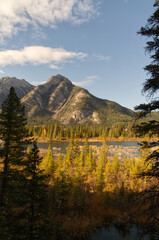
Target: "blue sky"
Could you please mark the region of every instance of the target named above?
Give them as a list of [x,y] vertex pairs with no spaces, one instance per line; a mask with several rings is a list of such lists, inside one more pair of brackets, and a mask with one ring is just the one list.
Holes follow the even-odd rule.
[[143,69],[145,65],[150,63],[150,57],[144,53],[144,48],[146,44],[146,39],[136,33],[141,26],[145,26],[147,20],[154,11],[154,0],[4,0],[0,0],[1,4],[0,13],[0,77],[8,76],[13,77],[22,78],[35,85],[40,84],[48,80],[51,75],[61,74],[68,78],[76,85],[86,88],[89,92],[97,97],[114,101],[124,106],[132,109],[137,105],[146,101],[146,96],[141,95],[142,85],[147,77],[146,73]]

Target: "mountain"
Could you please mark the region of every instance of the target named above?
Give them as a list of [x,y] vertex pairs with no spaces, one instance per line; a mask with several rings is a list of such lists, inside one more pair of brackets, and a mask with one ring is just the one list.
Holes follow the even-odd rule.
[[13,78],[7,77],[2,77],[4,78],[0,78],[0,108],[3,102],[6,98],[9,92],[9,90],[12,86],[14,87],[16,92],[18,96],[18,97],[22,98],[23,97],[29,92],[33,89],[34,89],[34,86],[29,83],[23,79],[20,80],[14,77]]
[[105,124],[109,125],[121,121],[127,121],[131,120],[134,113],[133,111],[127,108],[123,107],[116,103],[111,101],[107,100],[100,99],[92,95],[85,89],[74,85],[66,78],[60,75],[56,75],[51,77],[47,82],[39,86],[35,87],[22,98],[22,103],[25,105],[27,114],[29,120],[40,118],[44,118],[50,120],[52,119],[64,124],[75,123],[90,123]]
[[41,85],[35,87],[23,79],[4,77],[0,79],[0,106],[7,96],[9,92],[10,87],[13,86],[18,96],[21,98],[22,104],[24,104],[26,109],[26,113],[29,121],[48,121],[55,120],[63,124],[78,123],[87,123],[111,125],[114,123],[119,122],[128,121],[132,120],[134,112],[127,108],[123,107],[116,103],[111,101],[98,98],[90,94],[86,89],[73,85],[71,81],[61,75],[51,76],[47,82]]

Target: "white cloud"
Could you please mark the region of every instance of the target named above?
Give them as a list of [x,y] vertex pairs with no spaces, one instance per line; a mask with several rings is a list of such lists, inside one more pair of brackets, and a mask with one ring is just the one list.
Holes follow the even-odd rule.
[[2,70],[0,70],[0,74],[4,74],[4,71]]
[[54,68],[58,69],[59,68],[58,64],[64,63],[74,59],[79,59],[81,60],[87,57],[87,53],[78,52],[74,52],[68,51],[62,48],[54,48],[39,46],[31,46],[27,47],[22,48],[24,49],[18,50],[8,50],[0,51],[0,65],[4,67],[4,66],[9,65],[18,65],[16,64],[23,65],[29,63],[34,65],[47,64],[48,64],[50,68]]
[[15,34],[20,30],[25,30],[30,25],[34,26],[35,28],[41,26],[47,26],[56,27],[58,23],[65,21],[70,22],[75,24],[79,24],[87,21],[94,16],[97,12],[97,8],[98,4],[95,4],[95,0],[37,0],[1,0],[0,7],[0,31],[1,41],[3,41],[5,37],[10,37]]
[[60,67],[59,66],[54,64],[50,64],[49,68],[50,67],[52,69],[57,69],[57,70],[62,68]]
[[97,60],[104,61],[110,61],[111,57],[109,56],[105,56],[101,54],[93,54],[93,57],[97,58]]
[[91,76],[87,76],[86,78],[79,82],[71,82],[75,85],[77,85],[81,87],[88,86],[92,85],[95,81],[100,80],[100,77],[98,75],[95,75]]
[[35,86],[40,85],[46,83],[46,81],[42,81],[40,82],[36,81],[32,81],[31,84]]

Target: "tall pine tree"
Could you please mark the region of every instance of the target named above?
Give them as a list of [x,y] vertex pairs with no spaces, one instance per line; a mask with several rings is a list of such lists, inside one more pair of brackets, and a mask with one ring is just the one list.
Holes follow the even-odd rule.
[[0,173],[0,221],[0,228],[2,239],[12,239],[11,234],[15,237],[15,229],[14,227],[15,219],[17,219],[18,209],[18,205],[20,201],[18,197],[22,196],[18,183],[20,183],[22,179],[22,171],[24,155],[25,148],[28,143],[27,139],[28,135],[26,128],[26,120],[24,110],[24,106],[22,106],[20,100],[17,96],[13,87],[11,87],[9,94],[6,99],[2,105],[2,110],[0,114],[0,129],[1,133],[0,138],[3,142],[3,144],[0,150],[0,156],[2,160],[2,170]]
[[46,177],[43,172],[44,171],[39,168],[41,162],[41,158],[39,156],[39,152],[36,141],[34,141],[33,147],[32,149],[28,154],[25,161],[24,174],[26,180],[26,188],[24,192],[26,206],[25,207],[24,215],[22,223],[24,223],[23,230],[24,232],[24,228],[27,231],[25,231],[23,239],[30,240],[44,240],[51,239],[50,217],[48,205],[47,196],[46,189],[47,191],[46,181]]
[[[144,68],[148,72],[149,77],[144,84],[143,91],[149,98],[149,102],[146,104],[141,104],[135,108],[138,112],[138,117],[141,118],[154,111],[159,111],[159,99],[157,95],[159,88],[159,1],[156,0],[154,6],[156,9],[152,16],[148,20],[146,26],[141,28],[139,32],[140,35],[145,36],[149,39],[145,48],[146,52],[149,53],[152,60],[152,62]],[[146,205],[148,206],[147,213],[149,224],[152,223],[151,228],[152,231],[156,231],[159,233],[159,185],[159,141],[149,143],[143,142],[142,147],[148,148],[156,147],[156,151],[152,150],[150,154],[147,159],[150,163],[150,167],[142,173],[142,176],[146,176],[151,179],[152,183],[153,183],[153,187],[147,191],[144,200],[148,199],[149,203]],[[136,126],[136,130],[140,135],[144,135],[147,133],[154,135],[159,136],[159,122],[154,120],[155,121],[144,122],[140,125]]]

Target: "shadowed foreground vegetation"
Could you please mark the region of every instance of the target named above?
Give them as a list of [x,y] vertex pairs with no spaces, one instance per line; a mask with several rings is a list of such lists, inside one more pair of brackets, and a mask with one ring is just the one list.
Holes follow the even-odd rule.
[[[149,200],[144,204],[142,195],[143,191],[153,187],[156,178],[149,179],[146,175],[138,178],[145,169],[151,169],[151,163],[147,166],[144,165],[145,160],[150,153],[148,149],[141,151],[139,158],[129,158],[125,157],[119,159],[117,155],[108,155],[108,148],[105,141],[100,148],[91,148],[86,137],[84,148],[79,148],[78,141],[71,137],[70,142],[65,155],[53,156],[50,146],[47,153],[42,159],[39,155],[36,141],[30,138],[26,126],[26,120],[23,107],[13,88],[11,88],[8,96],[2,107],[2,111],[0,115],[0,121],[1,133],[0,137],[3,142],[0,149],[1,159],[0,184],[0,235],[2,240],[36,240],[75,239],[86,238],[95,228],[104,224],[109,224],[113,223],[120,228],[125,224],[128,228],[131,222],[138,223],[146,227],[151,223],[151,218],[147,219],[147,210],[150,204]],[[150,202],[154,194],[152,191],[147,193],[147,196],[151,195]],[[139,209],[137,207],[140,202]]]
[[65,156],[59,155],[57,159],[53,158],[50,146],[47,154],[44,158],[40,166],[48,176],[49,194],[49,198],[52,210],[53,218],[56,223],[60,224],[67,233],[66,235],[68,239],[74,239],[83,238],[89,235],[97,227],[105,224],[109,224],[113,223],[120,228],[125,225],[129,228],[131,223],[135,223],[139,224],[143,227],[150,223],[146,219],[146,214],[144,214],[144,209],[148,206],[140,205],[142,202],[142,197],[139,193],[152,186],[153,182],[146,177],[141,179],[137,177],[140,173],[144,171],[146,167],[144,163],[146,158],[149,154],[149,150],[140,152],[139,158],[130,158],[118,159],[117,154],[112,157],[108,157],[107,151],[108,149],[105,142],[100,148],[93,149],[88,145],[87,138],[83,148],[80,152],[78,141],[71,139]]

